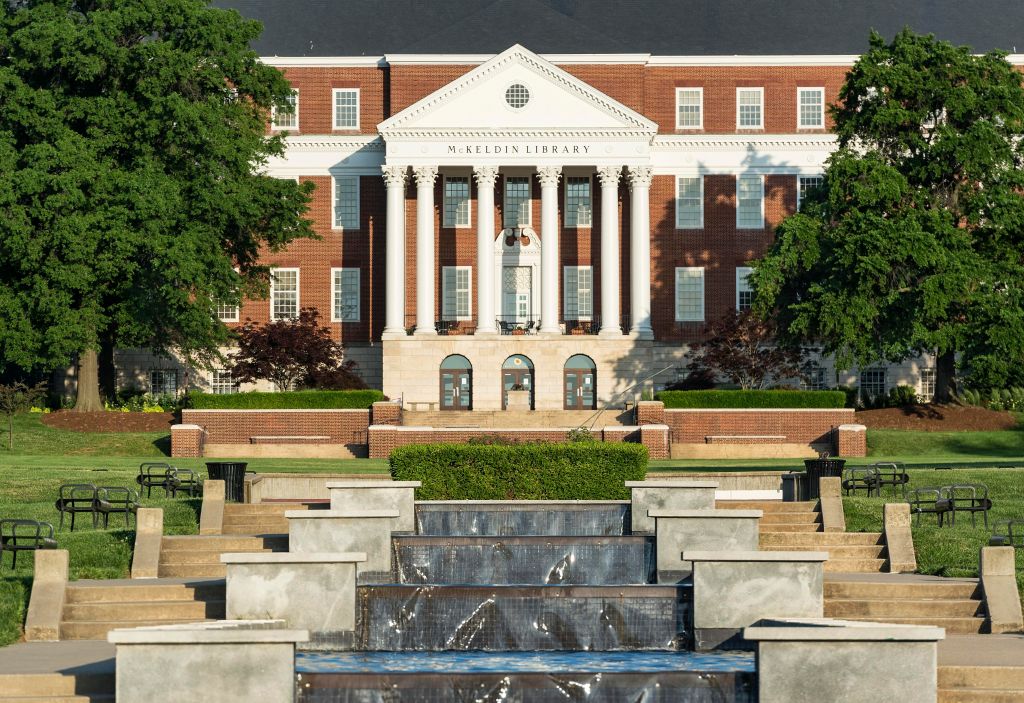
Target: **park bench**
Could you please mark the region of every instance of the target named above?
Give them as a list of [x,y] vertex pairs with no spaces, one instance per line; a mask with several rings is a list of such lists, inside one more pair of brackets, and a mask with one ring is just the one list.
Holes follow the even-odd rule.
[[97,487],[92,484],[64,484],[59,487],[59,496],[55,503],[55,507],[60,515],[60,525],[59,529],[63,529],[65,515],[71,515],[71,531],[74,531],[76,515],[80,513],[89,513],[92,517],[93,527],[96,528],[98,515],[96,502],[97,494]]
[[710,435],[704,437],[705,443],[710,444],[768,444],[784,442],[786,439],[786,435]]
[[876,495],[880,495],[881,480],[878,470],[874,467],[851,467],[843,470],[843,474],[841,482],[841,486],[847,495],[854,494],[859,490],[865,490],[867,496]]
[[331,437],[327,435],[261,435],[249,437],[251,444],[327,444],[331,442]]
[[992,502],[989,498],[987,486],[980,484],[954,484],[943,487],[944,497],[950,501],[952,513],[952,524],[955,526],[956,512],[969,512],[972,519],[972,527],[976,526],[976,514],[980,512],[983,516],[985,528],[988,528],[987,514],[992,506]]
[[907,490],[907,501],[910,507],[910,513],[917,515],[917,522],[919,526],[921,514],[936,514],[939,528],[943,526],[946,514],[952,511],[951,501],[944,496],[944,488],[926,487]]
[[190,469],[172,467],[168,482],[166,488],[172,498],[176,497],[179,491],[187,493],[189,497],[193,497],[202,493],[202,480],[197,472]]
[[54,536],[54,526],[50,523],[27,519],[2,519],[0,523],[0,569],[3,564],[2,554],[9,551],[12,555],[12,571],[16,566],[17,555],[19,551],[32,551],[40,549],[54,549],[58,546]]
[[1024,518],[997,519],[993,522],[992,533],[990,540],[990,545],[997,546],[1008,546],[1021,549],[1024,549]]
[[108,528],[110,514],[123,514],[125,518],[125,526],[129,528],[131,516],[136,515],[139,504],[139,496],[134,490],[124,487],[110,487],[102,486],[97,488],[97,511],[102,516],[104,529]]
[[146,462],[139,465],[139,473],[135,480],[139,484],[140,490],[140,498],[142,489],[146,491],[147,498],[151,498],[151,491],[153,487],[164,488],[165,495],[169,492],[168,485],[169,480],[172,469],[170,465],[164,462]]
[[877,471],[878,476],[879,496],[881,487],[889,486],[895,489],[899,488],[905,495],[906,487],[910,479],[909,475],[904,464],[900,462],[877,462],[871,466]]

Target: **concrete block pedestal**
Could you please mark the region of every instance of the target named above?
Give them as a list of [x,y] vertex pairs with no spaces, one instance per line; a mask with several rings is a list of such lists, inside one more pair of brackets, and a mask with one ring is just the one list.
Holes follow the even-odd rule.
[[715,491],[718,486],[718,482],[682,480],[647,480],[643,481],[626,481],[625,486],[631,490],[631,527],[633,534],[653,534],[656,528],[655,519],[648,514],[652,510],[682,510],[713,509],[715,505]]
[[399,510],[371,510],[351,511],[297,510],[285,512],[289,525],[289,551],[293,553],[329,553],[360,552],[366,554],[366,561],[357,563],[356,569],[358,580],[368,582],[392,582],[391,547],[391,535],[399,516]]
[[397,510],[400,514],[392,530],[402,533],[414,533],[416,529],[415,516],[415,489],[421,487],[421,482],[416,481],[365,480],[329,481],[327,487],[330,493],[332,511],[347,512],[374,510]]
[[676,583],[692,574],[692,563],[681,558],[683,550],[726,552],[733,551],[748,552],[757,550],[759,541],[759,521],[763,514],[761,510],[706,509],[702,510],[650,510],[648,515],[656,521],[656,550],[658,583]]

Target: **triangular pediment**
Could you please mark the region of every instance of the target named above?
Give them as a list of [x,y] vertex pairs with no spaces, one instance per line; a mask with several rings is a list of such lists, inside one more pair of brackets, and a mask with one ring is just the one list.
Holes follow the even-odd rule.
[[[655,136],[658,126],[640,114],[521,46],[515,45],[463,76],[401,111],[379,125],[379,132],[387,139],[435,134],[456,135],[525,135],[568,134],[602,136]],[[514,86],[513,92],[522,97],[524,87],[529,100],[520,107],[510,104],[506,94]]]

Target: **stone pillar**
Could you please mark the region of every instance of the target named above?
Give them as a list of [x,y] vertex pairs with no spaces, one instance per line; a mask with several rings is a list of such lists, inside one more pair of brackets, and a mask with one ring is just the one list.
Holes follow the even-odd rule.
[[601,316],[600,336],[621,336],[619,301],[619,287],[620,265],[618,232],[618,186],[622,167],[614,166],[605,166],[598,169],[597,173],[601,183],[601,240],[600,244]]
[[561,172],[560,166],[546,166],[538,169],[537,176],[541,184],[541,304],[540,312],[541,321],[540,333],[561,334],[558,311],[559,279],[558,197],[558,183]]
[[434,184],[439,171],[433,166],[423,166],[415,169],[414,173],[417,184],[417,219],[416,230],[417,234],[416,267],[416,307],[417,313],[415,335],[436,335],[435,322],[435,271],[434,242],[435,238],[434,219]]
[[630,282],[631,324],[629,332],[643,339],[653,339],[653,331],[651,325],[650,246],[650,200],[649,193],[652,171],[650,166],[630,166],[629,173],[631,194],[630,247]]
[[387,192],[386,227],[386,258],[385,262],[386,296],[386,320],[383,335],[388,336],[405,336],[405,209],[405,190],[407,166],[383,166],[382,170]]
[[477,320],[476,333],[497,333],[494,293],[495,289],[494,273],[495,269],[493,252],[495,235],[494,206],[494,189],[498,173],[497,166],[479,166],[473,168],[477,186]]

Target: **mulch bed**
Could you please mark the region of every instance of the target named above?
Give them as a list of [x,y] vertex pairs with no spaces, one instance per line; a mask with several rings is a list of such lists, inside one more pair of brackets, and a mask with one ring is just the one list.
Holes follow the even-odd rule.
[[118,412],[112,411],[85,412],[60,411],[42,415],[42,424],[59,429],[81,432],[97,432],[104,433],[169,431],[175,416],[171,413]]
[[932,404],[923,404],[897,408],[892,408],[856,411],[857,421],[871,429],[892,429],[926,431],[987,431],[1015,429],[1018,425],[1017,420],[1011,413],[972,406]]

